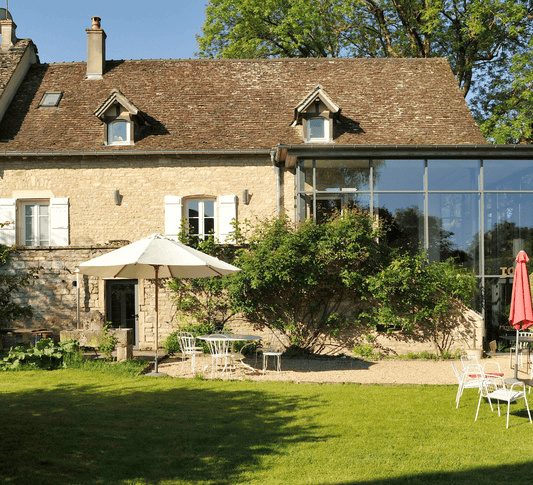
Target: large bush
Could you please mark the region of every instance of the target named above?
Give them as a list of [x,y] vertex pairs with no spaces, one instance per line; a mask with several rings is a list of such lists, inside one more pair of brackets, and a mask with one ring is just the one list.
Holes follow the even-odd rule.
[[[222,278],[176,281],[171,286],[176,292],[179,310],[201,323],[220,328],[234,316],[245,319],[259,329],[267,328],[284,333],[294,350],[319,352],[326,336],[337,336],[343,328],[358,326],[366,332],[369,328],[401,328],[406,332],[433,342],[439,354],[449,349],[451,331],[455,323],[453,317],[462,310],[460,302],[470,303],[477,282],[473,273],[458,268],[453,260],[429,264],[425,254],[413,250],[401,252],[387,245],[387,226],[366,211],[344,209],[319,225],[310,219],[296,225],[286,217],[268,219],[244,231],[236,225],[238,247],[232,251],[230,262],[241,268],[240,272]],[[216,256],[227,250],[208,240],[199,248]]]

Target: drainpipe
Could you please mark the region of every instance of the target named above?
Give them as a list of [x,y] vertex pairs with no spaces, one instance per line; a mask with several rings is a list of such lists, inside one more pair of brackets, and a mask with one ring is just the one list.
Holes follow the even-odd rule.
[[270,153],[271,157],[271,161],[273,165],[273,169],[276,175],[276,194],[277,208],[277,212],[278,218],[281,214],[281,186],[280,167],[275,165],[275,159],[276,151],[272,149]]
[[76,327],[79,331],[80,327],[80,281],[79,277],[80,273],[78,267],[75,271],[76,275],[76,291],[77,311],[77,327]]

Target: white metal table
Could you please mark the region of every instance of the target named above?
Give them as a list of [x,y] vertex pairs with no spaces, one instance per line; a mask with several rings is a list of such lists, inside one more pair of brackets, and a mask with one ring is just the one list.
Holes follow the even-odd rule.
[[[255,335],[239,334],[212,334],[208,335],[197,336],[198,339],[206,341],[218,339],[224,339],[232,343],[232,354],[235,355],[234,348],[235,342],[249,341],[251,343],[262,338],[263,337]],[[256,369],[249,365],[244,362],[244,355],[242,355],[240,359],[241,364],[245,367],[251,370],[256,371]],[[222,371],[225,372],[227,365],[227,363]],[[204,371],[208,366],[204,367]]]

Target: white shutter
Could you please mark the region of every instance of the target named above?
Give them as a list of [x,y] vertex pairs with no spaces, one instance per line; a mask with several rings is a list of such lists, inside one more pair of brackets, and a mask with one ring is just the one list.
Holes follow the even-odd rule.
[[16,199],[0,199],[0,223],[10,222],[10,224],[0,229],[0,242],[8,246],[11,246],[16,244],[16,205]]
[[182,198],[178,196],[173,196],[169,195],[165,197],[165,236],[173,240],[177,240],[180,230],[182,217]]
[[219,241],[222,243],[229,243],[233,240],[228,236],[233,230],[232,222],[237,218],[237,195],[226,195],[224,196],[220,196],[218,200],[218,215],[219,237]]
[[50,243],[51,246],[69,246],[69,207],[68,198],[50,198],[50,228],[51,226]]

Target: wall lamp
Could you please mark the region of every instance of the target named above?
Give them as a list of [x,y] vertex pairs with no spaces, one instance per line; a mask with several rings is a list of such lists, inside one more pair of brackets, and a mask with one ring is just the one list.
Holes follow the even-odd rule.
[[114,201],[115,205],[121,205],[122,199],[123,196],[120,194],[119,190],[114,190]]
[[248,190],[249,189],[244,189],[242,193],[242,200],[245,205],[247,205],[250,203],[251,195]]

